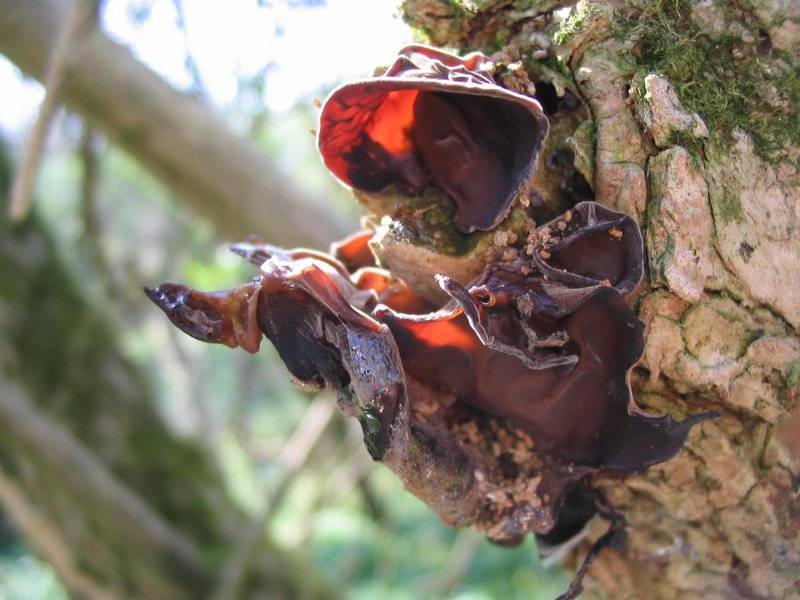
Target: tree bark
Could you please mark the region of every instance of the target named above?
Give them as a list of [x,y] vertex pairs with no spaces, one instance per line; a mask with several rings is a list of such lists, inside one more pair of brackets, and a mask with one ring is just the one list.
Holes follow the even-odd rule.
[[[800,160],[800,79],[800,7],[793,3],[765,0],[758,2],[581,2],[404,0],[404,17],[438,45],[486,52],[496,60],[499,79],[523,94],[533,81],[552,123],[537,179],[545,201],[564,210],[575,200],[563,191],[584,178],[595,200],[637,217],[645,233],[650,275],[638,298],[638,313],[646,325],[646,350],[633,379],[637,400],[651,411],[680,417],[712,407],[723,416],[698,428],[678,456],[643,473],[623,478],[598,477],[595,481],[630,524],[626,546],[603,552],[589,572],[593,580],[586,597],[635,598],[791,598],[800,594],[800,415],[797,401],[800,372]],[[573,568],[588,546],[588,541],[570,558]],[[553,11],[571,6],[570,16],[561,20]],[[605,528],[598,523],[588,534],[594,540]]]
[[[61,265],[53,244],[34,216],[21,226],[10,227],[3,211],[0,226],[0,505],[35,551],[50,562],[74,598],[201,598],[212,590],[249,520],[228,492],[212,458],[199,443],[177,437],[161,421],[142,374],[118,351],[111,326],[99,307],[87,300]],[[280,597],[337,597],[336,591],[323,581],[305,560],[270,545],[263,536],[242,578],[241,597],[263,597],[265,591]],[[7,198],[8,172],[0,151],[0,198]]]
[[[219,116],[191,95],[178,92],[131,56],[126,49],[95,29],[75,44],[64,80],[63,97],[69,108],[81,114],[95,127],[127,151],[160,179],[172,191],[213,224],[220,234],[232,240],[239,240],[255,233],[277,244],[326,248],[331,240],[344,237],[357,226],[328,208],[325,199],[309,197],[272,164],[255,145],[233,134]],[[56,40],[58,28],[68,9],[68,2],[61,0],[1,0],[0,5],[0,51],[27,73],[41,81]]]

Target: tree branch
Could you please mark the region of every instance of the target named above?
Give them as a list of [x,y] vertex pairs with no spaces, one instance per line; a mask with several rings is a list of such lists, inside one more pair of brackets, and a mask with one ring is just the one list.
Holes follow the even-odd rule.
[[49,59],[43,80],[46,94],[40,106],[38,116],[26,140],[22,154],[22,160],[13,184],[9,209],[12,220],[21,221],[26,217],[30,209],[33,189],[50,127],[61,96],[62,85],[67,68],[72,46],[80,31],[91,23],[90,18],[96,13],[97,2],[92,3],[85,0],[72,0],[64,21],[59,29],[52,55]]
[[[83,505],[87,510],[83,515],[84,527],[76,526],[79,519],[72,528],[54,527],[29,504],[12,480],[0,471],[0,496],[17,524],[65,580],[80,583],[79,588],[95,599],[113,597],[113,590],[102,591],[102,585],[95,581],[96,588],[85,588],[84,579],[76,565],[79,555],[68,549],[85,542],[88,535],[106,538],[124,538],[129,549],[137,547],[145,553],[167,557],[182,570],[199,572],[199,553],[193,542],[167,523],[133,491],[118,480],[96,457],[65,430],[36,409],[20,388],[0,380],[0,420],[3,424],[3,446],[23,455],[20,461],[36,463],[39,469],[60,474],[61,480],[57,495],[61,497],[55,508],[61,508],[61,519],[69,519],[64,509]],[[146,572],[155,566],[142,561],[136,568]],[[167,588],[179,590],[181,585],[173,580]],[[140,573],[139,577],[146,578],[154,575]]]
[[[96,29],[76,42],[73,58],[67,66],[63,88],[63,100],[69,108],[84,115],[91,123],[157,175],[168,188],[214,224],[220,234],[230,239],[241,239],[253,233],[285,246],[308,245],[325,248],[331,240],[349,234],[357,225],[331,211],[323,199],[311,198],[302,192],[253,144],[233,134],[219,115],[190,95],[178,92],[131,56],[129,52]],[[39,79],[44,78],[48,58],[52,53],[59,25],[65,18],[68,6],[64,0],[0,0],[0,51],[27,73]]]
[[292,484],[303,470],[335,414],[335,405],[327,395],[320,395],[308,408],[303,419],[282,448],[277,463],[285,467],[286,471],[266,499],[261,513],[249,523],[241,538],[240,544],[235,548],[228,562],[222,570],[217,588],[212,596],[213,600],[225,600],[236,597],[242,581],[247,573],[247,569],[255,557],[260,540],[264,537],[266,528]]

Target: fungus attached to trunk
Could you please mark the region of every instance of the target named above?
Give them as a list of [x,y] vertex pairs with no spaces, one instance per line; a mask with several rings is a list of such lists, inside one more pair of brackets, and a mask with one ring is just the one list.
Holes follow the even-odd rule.
[[405,315],[384,307],[375,310],[375,318],[388,324],[398,344],[405,369],[412,377],[490,414],[506,418],[536,439],[537,449],[577,465],[632,472],[670,458],[680,449],[691,426],[711,416],[708,412],[678,423],[668,417],[653,417],[637,407],[630,390],[629,373],[644,351],[643,325],[623,300],[642,277],[642,239],[633,219],[591,203],[581,203],[567,215],[539,228],[531,258],[488,265],[483,275],[467,289],[442,276],[439,284],[455,300],[451,308],[427,315]]
[[304,250],[284,251],[258,244],[237,245],[235,250],[262,266],[258,278],[227,292],[202,293],[169,283],[147,293],[180,329],[199,339],[257,351],[262,333],[271,340],[294,377],[304,385],[338,390],[371,415],[381,415],[380,444],[368,440],[374,456],[380,457],[391,440],[391,425],[408,375],[436,394],[446,394],[488,415],[502,418],[534,439],[536,451],[565,464],[596,469],[633,472],[670,458],[680,449],[691,426],[713,415],[705,412],[678,423],[669,417],[652,417],[637,407],[629,388],[629,373],[643,351],[642,324],[623,299],[642,277],[642,241],[636,224],[628,217],[588,202],[534,232],[537,241],[530,257],[488,265],[483,275],[466,289],[444,276],[438,282],[453,300],[439,311],[426,312],[431,306],[385,271],[369,267],[352,274],[331,256]]
[[[625,522],[592,487],[592,475],[609,472],[632,473],[671,458],[680,450],[692,426],[716,415],[707,411],[679,421],[646,413],[635,402],[628,379],[644,348],[643,325],[625,301],[643,277],[643,240],[635,220],[593,202],[582,202],[556,219],[537,228],[520,207],[506,230],[494,234],[492,251],[459,284],[454,273],[439,273],[435,280],[449,302],[433,306],[436,295],[423,288],[435,284],[429,270],[420,269],[413,287],[379,266],[372,251],[381,244],[372,231],[362,231],[331,247],[331,254],[304,249],[284,250],[252,239],[231,249],[261,269],[255,279],[228,291],[205,293],[170,283],[145,291],[179,329],[198,339],[257,352],[262,334],[269,339],[299,386],[336,391],[339,408],[360,420],[369,453],[396,472],[408,489],[429,504],[444,522],[459,527],[474,525],[499,544],[514,545],[531,531],[545,547],[569,542],[595,513],[604,516],[612,526],[593,546],[563,599],[579,595],[582,575],[601,548],[616,541]],[[495,228],[508,214],[514,197],[530,179],[549,126],[537,101],[499,87],[488,74],[492,65],[479,53],[460,58],[424,46],[407,46],[383,76],[340,86],[327,100],[320,115],[319,148],[326,166],[343,182],[362,192],[377,193],[389,187],[417,195],[432,186],[451,197],[456,204],[455,225],[462,233]],[[427,262],[439,271],[446,264],[439,253]]]
[[[480,277],[465,288],[443,275],[438,282],[452,300],[438,310],[387,271],[372,266],[352,269],[365,262],[366,233],[337,246],[344,257],[357,257],[349,269],[330,255],[308,250],[283,250],[252,240],[232,249],[261,268],[258,277],[230,291],[203,293],[170,283],[146,291],[176,326],[196,338],[257,351],[262,334],[272,341],[296,382],[303,387],[336,390],[341,409],[360,420],[369,454],[390,466],[413,492],[427,501],[445,522],[460,526],[475,524],[500,543],[515,544],[529,531],[539,535],[543,544],[557,543],[576,530],[602,506],[589,489],[586,477],[597,472],[635,472],[672,457],[681,447],[692,426],[714,415],[706,412],[681,421],[646,414],[635,404],[628,378],[643,349],[643,325],[623,300],[642,277],[642,238],[633,219],[592,203],[582,203],[556,220],[530,232],[528,250],[510,261],[489,263]],[[617,520],[601,543],[608,544],[620,526]]]
[[318,131],[318,145],[325,165],[343,183],[362,192],[379,192],[391,185],[410,194],[419,194],[429,186],[437,187],[456,203],[455,225],[463,233],[491,229],[505,217],[515,196],[531,176],[548,130],[548,124],[538,101],[498,86],[490,75],[492,63],[479,52],[460,58],[425,46],[410,46],[401,50],[394,64],[380,77],[349,83],[333,91],[323,106]]

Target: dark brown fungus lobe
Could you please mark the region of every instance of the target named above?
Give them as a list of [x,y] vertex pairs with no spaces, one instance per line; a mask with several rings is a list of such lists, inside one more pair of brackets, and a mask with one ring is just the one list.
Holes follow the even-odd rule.
[[627,215],[613,211],[597,203],[589,201],[579,203],[569,211],[538,229],[536,249],[532,256],[540,273],[570,289],[582,289],[598,285],[611,286],[625,297],[637,286],[643,276],[644,256],[642,237],[637,224]]
[[547,120],[538,101],[498,86],[490,75],[492,63],[479,52],[462,58],[423,46],[410,46],[401,50],[395,62],[382,76],[346,84],[334,90],[323,105],[318,130],[318,146],[325,165],[343,183],[360,191],[376,193],[392,185],[409,194],[420,194],[427,186],[435,186],[451,197],[457,206],[455,224],[462,233],[491,229],[506,216],[514,197],[531,176],[548,130]]
[[207,293],[198,292],[182,285],[167,283],[155,288],[144,288],[145,292],[152,301],[162,309],[176,327],[193,338],[206,342],[224,344],[232,348],[239,346],[250,352],[255,352],[259,349],[262,334],[258,326],[256,312],[259,287],[258,282],[251,282],[233,289]]
[[343,399],[343,408],[347,408],[350,397],[361,399],[360,408],[351,414],[361,421],[368,449],[376,460],[380,459],[388,443],[388,436],[405,394],[404,376],[396,346],[388,329],[360,309],[376,302],[375,292],[353,286],[343,266],[331,257],[319,258],[313,250],[285,251],[256,243],[237,244],[237,253],[252,257],[270,256],[261,265],[261,274],[251,282],[227,291],[203,293],[176,284],[166,284],[145,291],[178,328],[195,338],[208,342],[222,343],[232,347],[239,345],[251,352],[257,351],[262,333],[271,341],[297,383],[308,388],[336,390]]
[[[385,269],[364,266],[353,272],[332,256],[304,249],[286,251],[254,240],[234,246],[234,251],[261,267],[259,275],[244,285],[224,292],[204,293],[170,283],[145,291],[178,328],[199,339],[257,351],[262,333],[269,338],[297,382],[308,387],[334,389],[343,412],[359,418],[369,453],[395,470],[409,489],[430,504],[444,521],[458,526],[477,525],[493,540],[508,544],[533,531],[545,547],[567,542],[597,512],[611,522],[608,532],[593,545],[564,599],[579,595],[583,573],[602,547],[617,541],[624,523],[590,486],[587,476],[599,471],[635,472],[672,457],[680,448],[692,426],[716,415],[706,412],[679,421],[647,414],[637,406],[630,389],[629,374],[643,352],[643,325],[624,301],[643,276],[642,238],[634,220],[588,201],[530,233],[525,252],[510,262],[491,263],[467,288],[444,276],[437,281],[452,300],[438,311]],[[503,466],[498,427],[505,427],[531,440],[522,459]],[[499,505],[492,490],[505,490],[510,503]],[[466,423],[475,435],[464,438],[458,427]],[[527,496],[513,497],[521,482]],[[365,234],[351,243],[364,247]],[[424,410],[429,399],[435,405],[432,413]]]
[[[506,418],[535,438],[537,450],[582,466],[631,472],[671,458],[681,447],[692,425],[713,416],[707,412],[677,423],[669,417],[652,417],[639,409],[632,398],[628,381],[629,372],[643,351],[642,325],[614,289],[600,287],[592,291],[561,317],[553,313],[546,301],[527,318],[520,316],[513,304],[485,309],[478,302],[468,306],[462,296],[455,297],[466,304],[430,319],[399,314],[385,308],[374,315],[389,326],[398,344],[407,374],[490,414]],[[476,309],[481,326],[494,332],[487,336],[488,344],[481,343],[464,312]],[[497,277],[487,280],[490,287],[507,285],[508,281]],[[517,334],[521,329],[531,332],[527,341]],[[528,356],[533,368],[518,355]]]
[[637,471],[670,458],[680,449],[691,426],[715,415],[705,412],[678,423],[669,417],[656,417],[643,412],[635,403],[629,386],[629,375],[644,349],[643,325],[623,299],[638,283],[642,275],[642,240],[637,226],[631,218],[587,201],[536,231],[537,251],[532,252],[533,272],[523,276],[513,263],[490,264],[468,290],[446,277],[439,277],[440,286],[454,299],[454,306],[430,315],[405,315],[390,309],[376,309],[374,317],[390,326],[398,345],[405,369],[412,377],[490,414],[506,418],[535,438],[538,450],[579,465],[622,471]]

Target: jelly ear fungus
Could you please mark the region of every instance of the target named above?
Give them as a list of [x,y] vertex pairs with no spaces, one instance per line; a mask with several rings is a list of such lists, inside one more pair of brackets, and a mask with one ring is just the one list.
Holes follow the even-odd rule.
[[[625,301],[643,277],[644,255],[641,233],[634,219],[592,202],[582,202],[548,224],[529,228],[522,248],[487,263],[481,275],[466,286],[441,273],[436,281],[451,300],[437,307],[376,263],[370,247],[371,231],[362,231],[332,246],[330,254],[305,249],[285,250],[251,239],[231,249],[261,269],[254,279],[230,290],[204,293],[174,283],[144,290],[178,328],[197,339],[257,351],[263,334],[272,342],[298,386],[336,391],[339,408],[360,421],[370,456],[391,468],[409,489],[451,526],[476,526],[497,544],[514,545],[531,532],[545,551],[571,542],[596,513],[610,521],[610,528],[592,547],[563,599],[578,597],[584,572],[602,547],[621,541],[624,521],[592,486],[594,477],[639,471],[675,456],[693,426],[716,415],[709,411],[678,421],[648,414],[636,405],[629,378],[644,349],[643,325]],[[327,100],[320,117],[319,146],[326,165],[340,180],[360,191],[378,192],[390,185],[416,195],[431,185],[451,196],[457,205],[456,226],[463,232],[493,228],[505,217],[514,198],[532,173],[548,127],[538,102],[496,86],[480,53],[460,58],[422,46],[406,47],[384,76],[341,86]]]
[[[257,351],[262,334],[272,341],[296,382],[306,388],[335,390],[341,410],[359,419],[370,455],[390,467],[411,491],[431,506],[443,521],[454,526],[476,525],[497,543],[515,544],[532,531],[544,548],[568,542],[598,512],[613,523],[588,554],[579,576],[601,548],[619,538],[623,522],[589,484],[594,474],[635,472],[672,457],[679,450],[692,426],[714,415],[705,412],[681,421],[648,415],[637,406],[630,391],[629,374],[643,350],[642,324],[623,300],[642,278],[642,239],[634,220],[592,203],[584,203],[531,233],[530,253],[512,262],[489,263],[481,277],[465,288],[442,275],[438,282],[453,300],[437,311],[389,273],[373,266],[348,268],[330,255],[302,249],[287,251],[254,242],[236,245],[235,251],[261,267],[258,277],[230,291],[204,293],[169,283],[147,292],[179,328],[199,339]],[[345,242],[340,248],[364,249],[367,233]],[[565,598],[581,592],[578,577]]]
[[318,128],[318,146],[325,165],[343,183],[359,191],[375,193],[392,186],[411,195],[421,194],[428,186],[437,187],[456,203],[455,225],[462,233],[491,229],[505,218],[516,195],[532,175],[548,130],[548,122],[538,101],[496,85],[491,75],[492,63],[479,52],[461,58],[424,46],[409,46],[401,50],[396,60],[382,76],[346,84],[334,90],[323,105]]

